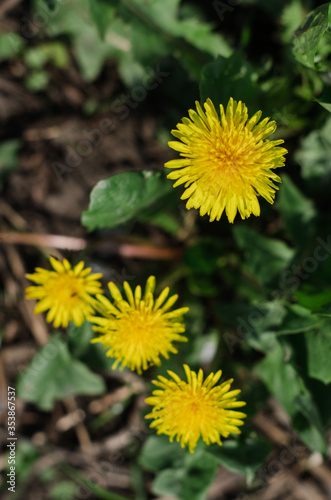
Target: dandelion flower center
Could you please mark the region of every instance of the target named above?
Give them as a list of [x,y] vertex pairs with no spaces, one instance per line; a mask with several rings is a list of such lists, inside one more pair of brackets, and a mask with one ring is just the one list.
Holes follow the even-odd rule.
[[37,286],[31,286],[26,289],[26,297],[29,299],[36,299],[40,301],[35,308],[34,313],[39,313],[49,310],[46,319],[49,323],[53,321],[55,327],[61,326],[66,327],[71,319],[78,327],[84,322],[88,314],[93,312],[94,295],[101,292],[101,283],[97,280],[103,275],[99,274],[90,274],[91,268],[84,269],[84,262],[80,262],[73,269],[69,263],[65,258],[62,263],[51,257],[50,262],[53,268],[51,271],[41,268],[37,268],[35,273],[26,275],[30,280],[37,284]]
[[232,409],[244,406],[245,402],[237,401],[236,397],[240,390],[229,391],[233,380],[228,380],[220,385],[216,385],[221,376],[222,372],[212,373],[203,381],[203,373],[201,369],[197,374],[184,364],[184,368],[187,378],[187,382],[183,381],[173,371],[168,371],[171,380],[159,375],[159,380],[153,382],[159,389],[153,392],[153,396],[146,399],[146,403],[153,405],[153,411],[145,417],[155,419],[149,426],[157,428],[157,434],[165,434],[170,436],[170,442],[175,438],[180,442],[182,447],[188,446],[189,450],[193,452],[200,437],[208,444],[215,443],[222,445],[220,437],[227,437],[231,433],[240,434],[238,427],[244,424],[242,420],[246,415]]
[[102,296],[98,296],[99,305],[97,309],[99,314],[93,316],[89,319],[96,324],[93,329],[102,334],[91,342],[101,342],[107,350],[107,355],[116,358],[114,367],[121,362],[121,368],[128,366],[131,370],[135,370],[140,374],[152,364],[161,365],[160,355],[168,359],[170,353],[178,353],[177,349],[171,344],[175,341],[183,342],[188,340],[185,336],[179,335],[186,330],[180,317],[189,310],[185,307],[168,312],[179,296],[175,295],[167,299],[169,292],[169,288],[164,289],[156,301],[154,299],[155,279],[152,275],[147,281],[144,296],[142,297],[141,286],[136,287],[134,295],[127,281],[123,284],[127,300],[123,299],[122,295],[114,283],[109,283],[109,290],[114,299],[114,304]]
[[200,215],[208,214],[211,221],[220,219],[224,209],[230,222],[233,222],[238,210],[243,219],[253,214],[260,215],[259,195],[273,204],[275,192],[278,188],[274,183],[282,180],[271,170],[284,165],[286,149],[279,147],[283,140],[270,141],[266,138],[276,130],[276,123],[266,118],[259,123],[261,111],[257,112],[252,118],[248,119],[248,109],[241,101],[237,102],[231,98],[225,111],[220,104],[220,120],[212,102],[209,98],[204,105],[205,112],[196,101],[197,112],[193,110],[188,111],[190,118],[183,118],[182,121],[172,133],[179,141],[170,141],[169,146],[178,151],[183,158],[167,162],[165,166],[174,170],[167,177],[176,180],[174,187],[183,184],[186,189],[181,199],[188,199],[186,207],[200,209]]

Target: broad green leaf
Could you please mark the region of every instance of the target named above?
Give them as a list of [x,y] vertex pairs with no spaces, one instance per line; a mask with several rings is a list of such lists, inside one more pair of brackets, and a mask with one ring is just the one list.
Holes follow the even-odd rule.
[[35,403],[41,410],[48,411],[52,409],[56,400],[64,398],[71,395],[93,395],[102,394],[106,388],[103,379],[98,375],[90,371],[84,364],[73,357],[69,351],[66,343],[60,334],[53,334],[49,343],[40,350],[32,360],[27,370],[21,374],[18,384],[18,394],[27,401]]
[[293,0],[287,4],[283,10],[281,17],[281,21],[283,29],[282,37],[285,43],[289,43],[291,39],[294,32],[298,25],[298,20],[304,19],[305,15],[304,11],[304,7],[302,4],[301,0]]
[[139,458],[139,463],[144,469],[156,472],[172,466],[177,462],[179,466],[182,461],[185,454],[185,449],[181,448],[179,443],[175,442],[171,443],[167,436],[157,436],[151,435],[145,442],[142,448]]
[[275,342],[272,348],[266,355],[264,359],[256,365],[256,370],[259,375],[269,390],[278,400],[290,416],[292,416],[296,413],[297,409],[293,402],[295,398],[302,393],[302,381],[292,364],[288,362],[285,362],[283,349],[279,343]]
[[309,375],[327,384],[331,382],[331,366],[330,362],[331,356],[331,318],[325,318],[321,317],[320,323],[317,327],[310,331],[305,333],[305,338],[307,347],[308,367]]
[[157,200],[170,191],[172,187],[172,183],[167,180],[162,174],[149,172],[124,172],[101,181],[94,187],[91,193],[89,209],[82,214],[82,222],[90,231],[97,228],[112,228],[120,225],[132,219],[140,212],[149,207]]
[[265,461],[271,450],[270,444],[264,441],[257,439],[253,440],[247,440],[243,442],[236,440],[225,440],[221,446],[212,445],[208,447],[208,452],[218,459],[219,463],[228,469],[245,475],[248,484],[251,484],[257,471]]
[[72,322],[70,325],[68,332],[68,346],[71,354],[93,370],[114,370],[113,365],[117,359],[107,356],[107,349],[105,349],[101,343],[95,343],[91,344],[92,339],[97,336],[97,333],[92,330],[92,325],[87,320],[79,328]]
[[2,33],[0,36],[0,59],[8,59],[13,58],[18,55],[21,51],[24,45],[24,43],[21,37],[15,33]]
[[296,31],[293,36],[293,43],[292,52],[297,61],[309,68],[315,69],[315,55],[320,41],[328,26],[328,17],[329,3],[321,6],[312,11]]
[[116,6],[112,5],[109,0],[89,0],[90,11],[92,19],[96,25],[101,38],[105,38],[104,37],[109,26],[114,19],[116,10]]
[[305,179],[314,180],[319,180],[330,174],[331,170],[331,118],[330,116],[321,129],[312,131],[309,135],[302,140],[300,148],[295,155],[295,159],[301,167],[302,175]]
[[218,295],[218,279],[216,274],[218,267],[218,262],[224,250],[224,243],[218,240],[206,237],[198,241],[187,249],[184,256],[184,262],[187,268],[188,274],[187,278],[190,291],[195,295],[207,296]]
[[226,107],[231,96],[237,101],[242,100],[248,107],[250,115],[257,111],[256,104],[256,100],[255,96],[257,91],[254,85],[254,80],[256,76],[253,69],[240,52],[235,52],[231,57],[219,57],[216,61],[206,64],[202,71],[200,83],[200,95],[201,103],[204,103],[210,97],[219,113],[219,103]]
[[322,289],[307,285],[305,285],[302,290],[294,292],[294,294],[298,300],[299,303],[306,308],[308,308],[314,312],[322,312],[326,307],[330,305],[331,301],[331,288],[326,288]]
[[203,450],[196,450],[194,454],[187,453],[185,457],[183,466],[181,467],[163,470],[155,479],[151,490],[158,495],[165,495],[174,496],[182,500],[205,500],[207,495],[208,490],[214,478],[218,466],[217,459]]
[[138,218],[139,221],[153,225],[160,228],[169,233],[175,235],[179,231],[181,227],[178,218],[173,214],[167,212],[163,209],[159,211],[154,210],[154,211],[144,213],[139,215]]
[[294,399],[294,403],[297,407],[300,412],[306,419],[309,422],[310,426],[300,430],[300,434],[302,438],[310,448],[320,451],[322,453],[326,453],[327,445],[319,413],[312,398],[310,393],[307,390],[305,393],[299,395]]
[[54,11],[47,12],[47,8],[42,2],[35,0],[34,7],[36,14],[45,17],[48,13],[48,21],[44,28],[47,34],[52,37],[61,36],[69,36],[72,41],[73,51],[83,76],[86,81],[93,81],[98,75],[105,61],[116,54],[116,48],[104,40],[101,40],[95,25],[91,23],[88,0],[66,0],[66,4],[58,4]]
[[310,330],[318,325],[320,321],[320,317],[318,315],[312,314],[310,310],[303,307],[298,304],[293,305],[289,305],[288,308],[289,310],[280,328],[277,332],[278,335],[285,335],[301,333],[305,332]]
[[300,248],[309,244],[315,233],[315,228],[316,210],[312,202],[305,197],[289,177],[286,174],[282,176],[282,184],[276,205],[282,215],[289,233],[295,243],[297,243]]
[[284,305],[279,301],[261,303],[257,306],[243,303],[234,303],[223,304],[216,306],[215,311],[222,321],[236,329],[236,333],[225,332],[223,335],[223,340],[231,352],[244,341],[257,350],[264,352],[268,352],[276,340],[274,333],[281,324],[286,312]]
[[175,47],[185,49],[180,40],[181,38],[193,46],[200,50],[215,56],[219,54],[224,55],[229,55],[231,50],[220,34],[214,33],[212,25],[208,24],[197,18],[196,13],[182,12],[179,0],[146,0],[144,3],[139,0],[122,0],[122,5],[135,17],[144,21],[146,33],[150,28],[157,33],[160,39],[164,38],[176,46]]
[[245,225],[239,225],[234,227],[234,236],[237,244],[244,254],[246,263],[248,268],[257,280],[267,286],[278,283],[280,276],[288,266],[293,258],[295,253],[293,249],[289,248],[284,242],[273,238],[268,238],[257,233]]
[[283,349],[280,343],[275,342],[274,346],[262,361],[257,365],[256,370],[272,395],[278,400],[293,420],[293,423],[302,438],[309,447],[323,453],[325,449],[325,441],[319,414],[311,394],[308,390],[293,364],[285,359],[288,355]]

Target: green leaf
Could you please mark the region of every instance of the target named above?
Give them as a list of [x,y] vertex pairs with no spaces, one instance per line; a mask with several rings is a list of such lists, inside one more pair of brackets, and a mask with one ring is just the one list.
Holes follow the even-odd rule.
[[294,399],[294,403],[297,407],[302,415],[306,418],[310,425],[300,430],[300,434],[305,443],[310,447],[321,452],[321,453],[325,453],[327,449],[327,445],[319,413],[312,398],[310,393],[307,390],[305,393],[299,395]]
[[16,140],[5,141],[0,144],[0,190],[2,187],[2,182],[3,178],[16,168],[18,164],[18,153],[21,146],[21,140]]
[[278,328],[282,322],[286,312],[284,305],[279,301],[273,301],[261,303],[257,306],[243,303],[229,303],[216,306],[215,310],[223,322],[230,325],[236,329],[236,335],[226,332],[222,338],[231,352],[236,346],[246,340],[254,349],[264,352],[268,352],[276,340],[274,333]]
[[200,450],[196,450],[194,454],[186,454],[183,467],[163,470],[156,478],[153,484],[152,489],[153,493],[160,495],[165,495],[173,496],[182,500],[205,500],[207,495],[208,490],[214,478],[218,466],[217,459],[210,454]]
[[52,409],[56,400],[65,398],[70,395],[93,395],[102,394],[106,388],[103,379],[98,375],[92,372],[81,362],[72,357],[65,341],[60,334],[53,334],[49,343],[40,350],[32,360],[27,370],[20,376],[18,384],[18,393],[24,400],[35,403],[41,410],[48,411]]
[[51,487],[49,493],[49,500],[71,500],[77,495],[78,491],[77,492],[78,489],[76,484],[70,481],[60,481],[62,482],[58,482]]
[[200,99],[202,104],[210,97],[218,112],[220,103],[226,106],[231,96],[237,101],[242,100],[248,107],[250,115],[259,109],[256,108],[256,89],[254,85],[255,74],[251,65],[245,60],[240,52],[235,52],[231,57],[220,57],[215,61],[205,65],[202,71],[200,83]]
[[298,300],[299,303],[306,308],[307,308],[314,312],[320,312],[324,310],[331,302],[331,288],[325,288],[321,291],[320,287],[316,288],[309,285],[305,285],[302,290],[294,292],[294,294]]
[[185,454],[185,450],[176,442],[172,444],[167,436],[157,436],[151,435],[145,442],[143,446],[138,460],[140,465],[145,469],[156,472],[174,465],[177,461],[178,466],[181,463]]
[[[100,39],[96,26],[91,23],[88,0],[66,0],[65,8],[61,5],[53,11],[48,11],[48,21],[44,28],[46,32],[50,37],[54,38],[58,36],[66,36],[70,37],[75,57],[82,73],[83,78],[87,81],[93,81],[98,75],[106,59],[115,55],[116,49],[112,44]],[[43,3],[38,0],[34,0],[34,8],[36,15],[40,15],[42,19],[47,15],[47,8]]]
[[331,88],[329,87],[327,87],[324,91],[322,95],[318,98],[315,99],[318,103],[330,113],[331,113]]
[[107,30],[113,20],[115,16],[116,8],[114,5],[111,5],[109,0],[89,0],[90,11],[92,19],[96,25],[101,38],[104,38]]
[[310,68],[315,69],[315,57],[320,41],[328,26],[328,17],[329,3],[317,8],[311,12],[293,35],[293,43],[292,52],[297,61],[303,65]]
[[21,51],[24,45],[24,43],[21,37],[15,33],[4,33],[0,35],[0,59],[8,59],[13,58],[18,55]]
[[314,236],[316,228],[315,229],[316,210],[312,202],[305,197],[289,177],[286,174],[282,176],[282,184],[277,202],[278,209],[282,215],[289,233],[294,241],[300,247],[306,246]]
[[289,355],[282,347],[280,343],[275,342],[274,346],[266,356],[257,366],[256,370],[269,390],[277,399],[293,420],[293,425],[298,431],[301,437],[310,448],[318,451],[324,454],[325,448],[325,440],[319,413],[311,394],[308,390],[292,363],[286,359]]
[[91,344],[92,339],[97,336],[95,332],[93,332],[91,323],[85,321],[79,328],[72,322],[70,325],[68,332],[68,346],[71,354],[93,370],[116,370],[112,368],[116,360],[116,359],[106,355],[106,350],[101,343],[95,343]]
[[140,212],[149,207],[157,200],[169,192],[172,188],[172,183],[167,180],[162,174],[149,172],[125,172],[113,176],[105,180],[100,181],[93,189],[91,193],[89,209],[82,214],[82,222],[90,231],[97,228],[112,228],[120,225],[132,219]]
[[305,15],[304,11],[304,7],[302,4],[301,0],[291,0],[291,2],[287,3],[284,8],[281,17],[281,21],[283,29],[282,37],[285,43],[289,43],[296,28],[297,28],[299,19],[304,19]]
[[251,484],[257,471],[265,461],[271,450],[270,444],[264,441],[257,439],[252,440],[246,440],[244,443],[237,440],[227,440],[220,446],[210,445],[207,451],[217,458],[220,464],[232,471],[244,474],[247,480],[248,484]]
[[217,267],[220,256],[224,250],[224,246],[223,242],[209,237],[202,238],[188,248],[187,249],[184,256],[184,263],[195,273],[210,274],[214,273]]
[[279,343],[275,342],[273,346],[262,361],[256,365],[256,370],[257,372],[269,390],[278,400],[290,416],[292,416],[296,413],[297,408],[294,404],[294,400],[298,395],[302,393],[302,382],[298,374],[291,363],[285,362],[283,349]]
[[305,338],[307,347],[308,367],[309,375],[327,384],[331,382],[331,367],[330,363],[331,355],[331,318],[321,318],[319,325],[313,330],[305,333]]
[[305,332],[310,330],[318,325],[320,321],[320,317],[318,315],[312,314],[310,310],[303,307],[298,304],[288,306],[289,310],[283,322],[281,328],[277,332],[278,335],[285,335],[301,333]]
[[295,155],[295,159],[301,167],[303,178],[311,180],[319,180],[330,174],[331,170],[331,164],[330,160],[331,154],[331,118],[330,116],[321,129],[312,131],[309,135],[302,140],[300,148]]
[[256,279],[266,286],[278,283],[280,276],[288,266],[293,258],[295,253],[293,249],[289,248],[283,241],[272,238],[268,238],[257,233],[251,229],[243,225],[234,226],[234,236],[238,245],[243,251],[248,268]]
[[181,227],[177,217],[174,214],[166,212],[164,209],[162,211],[158,211],[154,210],[153,212],[148,212],[138,215],[138,220],[142,222],[156,226],[171,234],[177,234]]

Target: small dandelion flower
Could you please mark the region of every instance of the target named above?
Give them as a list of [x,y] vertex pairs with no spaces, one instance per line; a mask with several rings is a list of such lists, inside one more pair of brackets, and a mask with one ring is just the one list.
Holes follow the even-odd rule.
[[232,410],[246,404],[245,402],[237,401],[236,397],[240,390],[230,390],[233,379],[228,380],[220,385],[216,385],[222,374],[221,370],[216,373],[210,373],[203,383],[203,370],[199,370],[198,374],[190,369],[187,365],[183,365],[187,378],[187,382],[180,379],[178,375],[168,370],[171,380],[159,375],[158,381],[152,381],[159,389],[154,391],[152,396],[146,399],[147,404],[153,405],[152,412],[144,418],[155,419],[149,426],[157,428],[157,434],[167,434],[172,442],[175,436],[177,441],[181,443],[181,447],[188,446],[190,452],[193,453],[200,436],[207,445],[214,443],[222,445],[220,437],[228,437],[230,433],[239,434],[238,426],[243,425],[242,418],[247,417],[244,413]]
[[211,99],[207,99],[204,105],[205,112],[196,101],[197,112],[189,109],[190,118],[184,117],[172,134],[182,142],[170,141],[169,146],[180,153],[183,158],[172,160],[166,163],[164,167],[174,169],[167,177],[176,180],[174,187],[184,184],[185,190],[181,198],[188,199],[186,207],[200,209],[200,215],[210,215],[210,221],[219,220],[225,209],[229,222],[233,222],[238,210],[242,219],[248,218],[251,214],[260,215],[259,195],[270,203],[274,202],[275,191],[279,188],[273,183],[282,181],[272,170],[284,165],[285,160],[283,155],[288,151],[284,148],[278,146],[285,141],[267,139],[276,129],[276,122],[265,118],[258,125],[262,112],[258,111],[248,120],[248,109],[241,101],[237,102],[230,98],[226,110],[220,105],[220,120]]
[[160,356],[169,359],[169,353],[178,353],[177,349],[171,343],[175,341],[186,342],[187,338],[179,334],[185,331],[185,327],[180,317],[188,311],[188,306],[168,312],[179,296],[175,295],[168,298],[169,288],[165,288],[154,302],[155,276],[150,276],[147,281],[143,298],[141,287],[137,286],[134,292],[126,281],[123,285],[127,300],[124,300],[120,292],[114,283],[110,282],[108,286],[111,294],[114,299],[114,304],[101,295],[97,297],[100,303],[98,310],[101,316],[92,316],[89,320],[99,325],[94,327],[94,331],[101,332],[101,336],[94,339],[90,342],[101,342],[108,351],[106,355],[117,359],[112,367],[116,367],[121,361],[121,368],[128,366],[131,370],[135,370],[140,374],[152,364],[161,365]]
[[98,280],[103,274],[90,274],[91,268],[84,268],[84,261],[80,261],[73,269],[70,263],[65,259],[61,262],[51,257],[50,260],[53,270],[48,270],[41,268],[36,268],[35,273],[26,275],[29,280],[37,284],[37,286],[31,286],[26,289],[26,299],[35,299],[39,301],[35,308],[34,313],[37,314],[49,310],[46,318],[47,322],[52,322],[56,328],[61,326],[66,327],[71,319],[78,327],[85,321],[86,317],[94,311],[93,304],[95,300],[93,295],[102,293],[101,284]]

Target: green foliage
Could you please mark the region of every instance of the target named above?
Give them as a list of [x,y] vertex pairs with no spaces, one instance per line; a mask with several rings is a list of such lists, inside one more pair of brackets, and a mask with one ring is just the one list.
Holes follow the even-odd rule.
[[82,214],[82,223],[90,230],[98,228],[112,228],[122,224],[136,217],[140,212],[149,207],[161,197],[168,193],[172,188],[172,184],[161,174],[149,172],[125,172],[111,177],[98,183],[92,191],[89,209]]
[[299,411],[300,423],[304,417],[304,425],[300,424],[298,430],[304,442],[309,446],[322,453],[326,452],[326,444],[318,410],[313,399],[302,378],[291,361],[292,353],[288,344],[283,345],[275,341],[270,350],[262,361],[256,367],[257,372],[270,391],[277,399],[292,418],[297,418]]
[[[283,178],[273,207],[260,197],[261,217],[242,221],[238,216],[231,226],[224,217],[218,222],[210,223],[193,210],[181,209],[179,195],[163,172],[122,172],[100,181],[92,190],[88,209],[82,213],[82,223],[88,231],[112,229],[123,238],[149,238],[183,252],[167,262],[132,262],[137,281],[143,283],[147,274],[156,274],[157,281],[177,290],[182,304],[191,306],[185,322],[189,342],[180,346],[179,353],[144,375],[166,375],[166,370],[171,369],[182,375],[184,362],[195,368],[202,366],[206,372],[222,369],[227,378],[234,377],[241,390],[249,420],[273,395],[289,415],[294,430],[311,450],[326,453],[326,433],[330,424],[331,340],[331,253],[330,232],[331,154],[330,3],[322,5],[306,15],[308,2],[302,0],[276,1],[250,0],[234,7],[230,1],[220,18],[214,2],[207,10],[202,2],[166,0],[34,0],[32,18],[33,38],[24,38],[24,33],[1,33],[0,38],[0,57],[5,73],[12,69],[16,79],[22,75],[25,87],[32,92],[44,92],[48,120],[52,122],[54,75],[66,79],[75,66],[75,77],[86,96],[82,109],[84,116],[123,110],[129,97],[142,106],[144,100],[134,99],[134,90],[146,92],[146,114],[155,114],[161,129],[156,132],[166,144],[171,129],[199,98],[198,83],[201,103],[210,97],[218,111],[232,97],[247,104],[250,117],[257,110],[277,121],[277,130],[270,139],[284,139],[288,152],[285,168],[276,172]],[[199,443],[193,455],[166,436],[151,435],[144,444],[136,464],[132,466],[133,487],[139,500],[148,498],[142,487],[145,469],[155,474],[150,492],[159,496],[171,496],[185,500],[204,500],[219,465],[244,475],[250,486],[272,448],[251,431],[248,423],[239,439],[225,439],[222,446]],[[89,343],[95,335],[88,321],[80,327],[70,326],[66,334],[53,333],[50,342],[38,352],[19,379],[18,395],[44,411],[51,411],[56,401],[71,395],[98,395],[105,391],[104,379],[94,371],[111,370],[115,359],[107,357],[102,345]],[[62,472],[72,481],[65,481],[52,469],[40,479],[52,484],[48,496],[53,499],[74,497],[77,485],[87,488],[95,497],[122,500],[121,496],[104,490],[73,469],[68,468]],[[15,137],[16,117],[4,127],[5,139],[0,145],[0,189],[7,175],[16,169],[22,141]],[[40,457],[35,449],[24,449],[24,442],[17,455],[19,483],[28,480],[33,462]],[[129,411],[135,396],[130,395],[118,406],[114,405],[90,423],[93,431],[99,430],[121,412]],[[98,98],[99,79],[107,85],[109,62],[115,63],[119,75],[107,98]]]
[[89,0],[89,8],[90,6],[91,17],[97,28],[101,38],[104,38],[108,28],[112,21],[114,20],[116,7],[110,4],[110,2],[106,0]]
[[210,485],[216,473],[218,463],[213,456],[202,451],[191,455],[186,455],[182,468],[166,469],[159,473],[153,484],[153,492],[158,495],[168,495],[187,500],[205,500]]
[[319,182],[331,172],[331,165],[330,161],[331,149],[331,117],[326,120],[326,121],[322,128],[311,132],[302,140],[300,148],[296,154],[295,158],[301,167],[302,171],[302,177],[308,180],[316,183]]
[[221,447],[214,445],[210,447],[210,453],[217,458],[220,464],[235,472],[244,474],[247,480],[248,484],[251,484],[257,471],[261,466],[271,450],[270,444],[257,438],[253,439],[247,439],[244,443],[238,440],[226,440]]
[[307,67],[314,69],[315,67],[315,57],[320,41],[328,26],[328,14],[330,2],[317,8],[309,14],[304,22],[299,27],[294,34],[293,41],[293,54],[297,61]]
[[279,277],[287,268],[294,256],[294,252],[285,242],[273,238],[269,238],[262,236],[246,226],[242,224],[234,227],[234,236],[239,248],[243,251],[248,269],[256,279],[265,285],[277,284]]
[[[201,20],[197,20],[195,15],[180,15],[179,1],[148,0],[146,3],[139,0],[121,0],[112,4],[106,0],[68,0],[65,5],[58,4],[55,9],[49,9],[45,30],[51,36],[69,36],[72,40],[74,54],[86,81],[92,81],[98,76],[105,61],[110,57],[117,57],[122,77],[128,85],[141,83],[148,78],[152,66],[158,64],[161,57],[172,54],[179,58],[195,78],[199,78],[201,66],[206,60],[206,53],[212,55],[228,55],[232,52],[220,34],[214,34],[211,26]],[[35,0],[35,11],[45,17],[45,4]]]
[[4,33],[0,35],[0,59],[7,59],[14,58],[22,50],[24,45],[22,40],[20,36],[15,33]]
[[287,229],[294,242],[303,247],[314,237],[316,231],[315,222],[317,214],[316,210],[312,202],[303,195],[298,188],[288,176],[285,173],[282,177],[282,184],[278,198],[277,206],[284,220]]
[[160,471],[153,483],[152,490],[157,495],[173,496],[186,500],[203,500],[206,498],[208,487],[215,475],[217,467],[218,461],[214,456],[201,449],[192,454],[187,451],[180,448],[179,444],[170,443],[168,439],[164,437],[151,436],[146,442],[139,458],[139,462],[144,468],[154,471]]
[[60,334],[53,334],[48,344],[42,348],[38,354],[32,360],[26,372],[21,374],[18,384],[18,394],[27,401],[33,402],[41,409],[45,411],[52,409],[56,400],[64,398],[71,395],[96,395],[105,392],[105,385],[102,378],[88,369],[86,365],[73,357],[68,348],[67,344]]
[[308,369],[310,376],[319,380],[327,384],[331,382],[331,373],[329,361],[331,354],[331,319],[322,317],[318,325],[305,333],[305,338],[307,345]]
[[226,106],[231,96],[237,101],[242,100],[247,105],[250,113],[257,111],[256,106],[256,87],[253,82],[256,78],[256,73],[240,52],[236,52],[231,57],[220,57],[216,60],[204,66],[201,77],[200,84],[200,98],[202,103],[210,97],[219,113],[219,104]]

